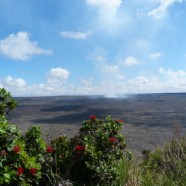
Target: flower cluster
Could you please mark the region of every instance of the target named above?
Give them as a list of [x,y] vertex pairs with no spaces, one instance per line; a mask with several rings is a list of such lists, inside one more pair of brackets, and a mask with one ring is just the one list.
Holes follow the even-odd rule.
[[90,118],[92,120],[96,120],[96,116],[95,115],[91,115]]
[[34,177],[36,175],[37,171],[37,169],[35,168],[31,168],[29,169],[29,173],[31,173]]
[[114,121],[117,123],[123,123],[125,121],[121,119],[119,119]]
[[17,175],[19,176],[23,174],[24,170],[24,168],[22,167],[18,167],[17,170]]
[[77,145],[75,148],[76,151],[85,151],[85,147],[81,145]]
[[55,151],[52,147],[48,146],[46,148],[46,152],[49,153],[53,153]]
[[17,145],[13,147],[12,150],[13,152],[18,153],[21,151],[21,148]]
[[117,138],[113,137],[110,137],[109,140],[109,142],[113,143],[117,142]]

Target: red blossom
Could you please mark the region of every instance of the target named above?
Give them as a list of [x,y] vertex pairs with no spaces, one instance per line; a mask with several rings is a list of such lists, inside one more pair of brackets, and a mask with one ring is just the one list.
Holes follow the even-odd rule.
[[125,121],[121,119],[117,119],[119,120],[115,120],[115,122],[119,123],[123,123]]
[[91,115],[90,118],[91,120],[95,120],[96,118],[96,116],[95,115]]
[[109,142],[114,143],[118,140],[114,137],[110,137],[109,140]]
[[17,167],[17,175],[19,176],[23,174],[24,170],[24,168],[23,167],[19,167],[18,169]]
[[35,176],[35,175],[37,171],[37,169],[35,168],[31,168],[29,169],[29,173],[30,173]]
[[81,145],[77,145],[75,148],[76,151],[85,151],[85,147]]
[[55,150],[51,147],[50,146],[46,147],[46,152],[49,153],[53,153],[54,151]]
[[20,152],[21,148],[17,145],[13,147],[12,150],[13,152],[18,153]]

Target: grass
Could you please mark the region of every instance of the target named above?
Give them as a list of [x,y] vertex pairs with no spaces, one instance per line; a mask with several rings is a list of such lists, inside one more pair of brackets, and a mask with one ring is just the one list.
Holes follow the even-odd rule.
[[120,186],[186,186],[186,138],[180,137],[177,133],[171,141],[167,143],[164,147],[158,148],[153,152],[144,151],[144,158],[139,166],[135,164],[135,160],[131,163],[123,161],[120,165],[121,172],[120,181],[115,185]]

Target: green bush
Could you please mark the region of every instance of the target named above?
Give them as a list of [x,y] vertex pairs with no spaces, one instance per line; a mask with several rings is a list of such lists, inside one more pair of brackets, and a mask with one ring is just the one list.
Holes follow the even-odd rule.
[[25,148],[26,145],[23,137],[20,132],[15,125],[10,125],[6,119],[2,116],[0,116],[0,185],[24,185],[37,185],[39,182],[40,177],[41,179],[41,165],[37,162],[37,158],[28,154]]
[[120,175],[120,172],[118,168],[118,164],[123,158],[130,159],[130,154],[125,149],[126,146],[124,137],[118,133],[122,126],[123,121],[119,120],[114,120],[110,117],[108,117],[104,120],[100,120],[95,117],[97,116],[91,116],[90,120],[84,122],[82,126],[79,131],[78,135],[72,138],[68,141],[65,137],[60,137],[56,139],[51,142],[52,146],[56,149],[58,163],[63,169],[59,172],[63,178],[72,180],[72,181],[81,185],[84,184],[92,185],[103,184],[111,184],[111,182],[116,182]]
[[52,167],[53,167],[55,160],[54,153],[55,155],[53,147],[47,145],[41,136],[41,131],[39,126],[33,126],[27,131],[25,135],[22,135],[19,130],[15,125],[10,125],[6,119],[2,116],[0,116],[0,185],[24,186],[28,186],[41,185],[49,186],[57,185],[57,182],[61,181],[53,171]]
[[17,106],[17,102],[12,98],[11,94],[4,89],[5,88],[0,88],[0,115],[4,115],[5,114],[9,115],[11,110],[12,110]]
[[39,126],[33,126],[23,135],[15,125],[10,125],[4,116],[16,107],[16,103],[5,89],[0,90],[1,95],[0,118],[0,185],[56,185],[64,179],[69,179],[78,184],[90,184],[94,185],[101,184],[111,184],[111,182],[115,183],[119,180],[120,174],[118,163],[131,157],[130,155],[125,149],[125,140],[123,136],[118,134],[118,133],[122,126],[123,121],[119,120],[114,120],[110,117],[108,117],[104,120],[98,120],[95,116],[91,116],[90,120],[84,122],[77,135],[69,140],[66,136],[61,136],[51,141],[50,145],[46,144],[41,135],[41,130]]
[[11,113],[9,112],[16,107],[17,103],[5,89],[0,89],[0,185],[12,185],[14,186],[18,185],[23,186],[31,185],[32,186],[37,185],[41,185],[42,180],[48,180],[51,186],[56,181],[49,179],[54,177],[50,167],[53,163],[53,159],[52,154],[53,151],[51,147],[47,145],[41,136],[41,131],[39,126],[33,126],[27,131],[25,135],[22,135],[19,129],[14,125],[10,125],[4,115]]
[[163,175],[165,179],[163,179],[170,182],[170,180],[176,185],[186,185],[186,139],[182,138],[177,138],[175,139],[174,139],[163,148],[157,148],[155,152],[149,153],[144,160],[142,164],[143,170],[144,168],[144,173],[147,174],[147,172],[156,175]]

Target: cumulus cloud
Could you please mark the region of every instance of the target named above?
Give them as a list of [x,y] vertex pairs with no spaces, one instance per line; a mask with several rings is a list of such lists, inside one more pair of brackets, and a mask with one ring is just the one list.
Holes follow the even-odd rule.
[[15,96],[38,96],[55,95],[59,95],[68,94],[68,86],[65,84],[69,77],[70,73],[68,70],[58,67],[57,68],[53,68],[49,70],[46,74],[46,81],[40,84],[36,84],[28,85],[28,83],[22,78],[15,78],[11,76],[7,76],[5,79],[1,80],[0,81],[0,86],[5,88],[10,91]]
[[156,8],[152,10],[149,12],[148,11],[148,16],[151,16],[155,18],[156,19],[160,19],[164,17],[164,15],[165,17],[167,13],[167,9],[172,5],[175,3],[181,3],[184,1],[182,0],[160,0],[160,5]]
[[135,57],[131,56],[127,57],[124,61],[124,65],[128,67],[141,64]]
[[88,37],[91,33],[91,31],[84,32],[80,32],[68,31],[64,31],[60,32],[60,35],[66,38],[74,39],[78,39],[83,40],[88,38]]
[[14,60],[18,60],[22,61],[27,60],[33,55],[39,55],[43,54],[48,55],[52,53],[52,51],[50,50],[45,50],[41,48],[37,45],[37,42],[33,41],[30,40],[30,34],[27,32],[19,32],[15,34],[14,33],[9,35],[9,36],[4,39],[0,41],[0,54],[2,54],[9,58]]
[[153,53],[149,55],[149,57],[150,59],[155,61],[159,59],[162,55],[161,53]]
[[46,85],[49,89],[49,86],[51,90],[61,86],[63,85],[65,81],[69,78],[70,72],[68,70],[58,67],[56,68],[49,69],[51,70],[47,72],[47,81]]
[[177,71],[173,71],[171,68],[167,70],[163,69],[165,68],[160,68],[159,71],[164,77],[166,80],[166,87],[171,90],[173,91],[175,88],[175,90],[179,89],[180,90],[184,90],[185,92],[186,86],[186,72],[182,70]]
[[151,76],[152,77],[147,76],[149,77],[140,75],[132,79],[128,80],[128,82],[126,84],[128,88],[128,91],[132,93],[137,93],[135,92],[142,93],[147,93],[158,92],[162,90],[162,83],[159,78]]
[[13,77],[9,76],[7,76],[4,82],[6,86],[17,86],[19,88],[25,88],[27,85],[25,80],[21,78],[16,78],[14,79]]
[[71,73],[67,70],[59,67],[55,68],[53,68],[49,71],[48,71],[47,75],[48,73],[49,78],[57,78],[61,80],[65,80],[68,79],[68,78],[70,74]]
[[26,82],[23,78],[15,78],[11,76],[8,76],[2,80],[0,80],[0,87],[3,87],[9,91],[15,96],[24,96],[26,95],[28,90],[29,90],[29,87]]

